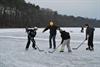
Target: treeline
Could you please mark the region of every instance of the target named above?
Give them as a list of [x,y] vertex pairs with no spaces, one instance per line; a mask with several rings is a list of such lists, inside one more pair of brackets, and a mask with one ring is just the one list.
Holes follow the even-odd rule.
[[58,11],[54,11],[50,9],[46,8],[47,9],[43,8],[40,8],[38,5],[27,3],[23,0],[0,0],[0,28],[17,28],[32,27],[36,26],[41,27],[45,27],[48,23],[51,19],[52,20],[58,24],[59,26],[70,27],[74,27],[72,26],[76,27],[79,26],[79,27],[83,25],[81,24],[88,23],[89,23],[97,27],[100,27],[100,20],[86,18],[80,17],[69,16],[65,15],[61,15],[56,12]]

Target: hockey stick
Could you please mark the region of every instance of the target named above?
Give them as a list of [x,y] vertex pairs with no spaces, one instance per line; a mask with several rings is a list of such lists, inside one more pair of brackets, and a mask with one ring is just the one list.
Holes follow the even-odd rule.
[[48,51],[49,53],[53,53],[59,48],[61,44],[57,46],[57,48],[52,51]]
[[85,40],[75,48],[71,48],[74,50],[77,50],[86,40]]
[[[31,41],[35,43],[34,37],[33,39],[32,39],[28,32],[28,28],[26,28],[26,31],[31,40]],[[41,50],[37,45],[35,45],[39,52],[41,52],[45,50]]]
[[43,52],[45,50],[42,50],[36,45],[35,44],[36,48],[40,51],[38,52]]
[[[36,44],[35,45],[39,52],[43,52],[45,50],[41,50]],[[34,42],[36,42],[35,41],[31,39],[33,43]]]

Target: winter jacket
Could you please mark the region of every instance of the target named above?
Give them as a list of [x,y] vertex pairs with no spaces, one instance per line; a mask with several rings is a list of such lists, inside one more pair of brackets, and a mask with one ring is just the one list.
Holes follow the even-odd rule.
[[50,35],[56,35],[56,32],[58,31],[56,31],[59,27],[55,25],[51,26],[47,26],[43,31],[44,32],[49,29],[50,29]]
[[61,37],[62,39],[61,44],[62,44],[64,40],[70,39],[70,34],[69,33],[65,31],[61,31],[60,34],[61,32]]
[[94,34],[94,30],[96,29],[89,27],[87,27],[86,32],[86,36],[89,35],[89,36],[93,36]]
[[27,32],[29,37],[33,37],[33,39],[36,35],[36,30],[30,29],[26,29],[26,33]]

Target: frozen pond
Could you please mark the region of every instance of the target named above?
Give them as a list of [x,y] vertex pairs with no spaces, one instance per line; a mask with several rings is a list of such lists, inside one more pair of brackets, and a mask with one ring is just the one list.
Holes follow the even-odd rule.
[[[94,41],[94,51],[86,51],[85,49],[87,46],[87,41],[77,50],[73,50],[73,53],[68,53],[66,48],[65,51],[66,52],[60,53],[59,50],[60,48],[56,49],[58,50],[52,54],[50,53],[40,52],[37,50],[32,49],[31,44],[29,50],[27,51],[25,51],[25,47],[27,42],[27,34],[25,33],[25,29],[19,29],[16,28],[12,29],[0,29],[0,67],[100,67],[100,37],[99,38],[100,34],[100,28],[96,28],[95,30]],[[65,28],[63,29],[69,32],[70,32],[71,38],[71,45],[72,49],[73,47],[77,47],[85,38],[85,33],[86,32],[82,33],[80,31],[81,28]],[[36,39],[35,37],[36,41],[36,42],[40,49],[42,49],[46,51],[50,50],[48,48],[49,43],[48,45],[49,30],[48,32],[47,30],[44,34],[43,32],[42,34],[43,28],[40,29],[38,29]],[[60,35],[58,30],[57,32],[56,41],[57,45],[59,45],[61,40]]]

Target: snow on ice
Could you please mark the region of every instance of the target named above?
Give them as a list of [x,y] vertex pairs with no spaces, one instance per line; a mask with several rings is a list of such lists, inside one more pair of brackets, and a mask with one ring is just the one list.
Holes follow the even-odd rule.
[[[66,52],[61,53],[59,52],[60,48],[58,48],[56,52],[52,53],[48,53],[47,51],[49,50],[48,47],[49,46],[48,42],[49,32],[47,31],[44,33],[42,33],[43,28],[39,29],[38,29],[36,38],[34,39],[36,39],[36,43],[39,47],[41,49],[45,50],[45,52],[40,52],[37,50],[32,49],[31,44],[29,50],[27,51],[25,51],[25,47],[27,42],[27,34],[25,33],[25,29],[19,29],[16,28],[12,29],[0,29],[0,67],[100,67],[100,37],[99,38],[100,34],[100,28],[96,28],[95,30],[94,41],[94,51],[86,51],[85,49],[87,46],[87,41],[77,50],[73,50],[73,53],[68,53],[66,48],[65,51]],[[71,47],[74,48],[72,47],[77,47],[85,38],[85,32],[83,33],[80,32],[81,28],[65,28],[63,29],[69,32],[70,32],[71,36]],[[57,44],[58,45],[59,45],[61,40],[59,32],[57,32],[56,40]]]

